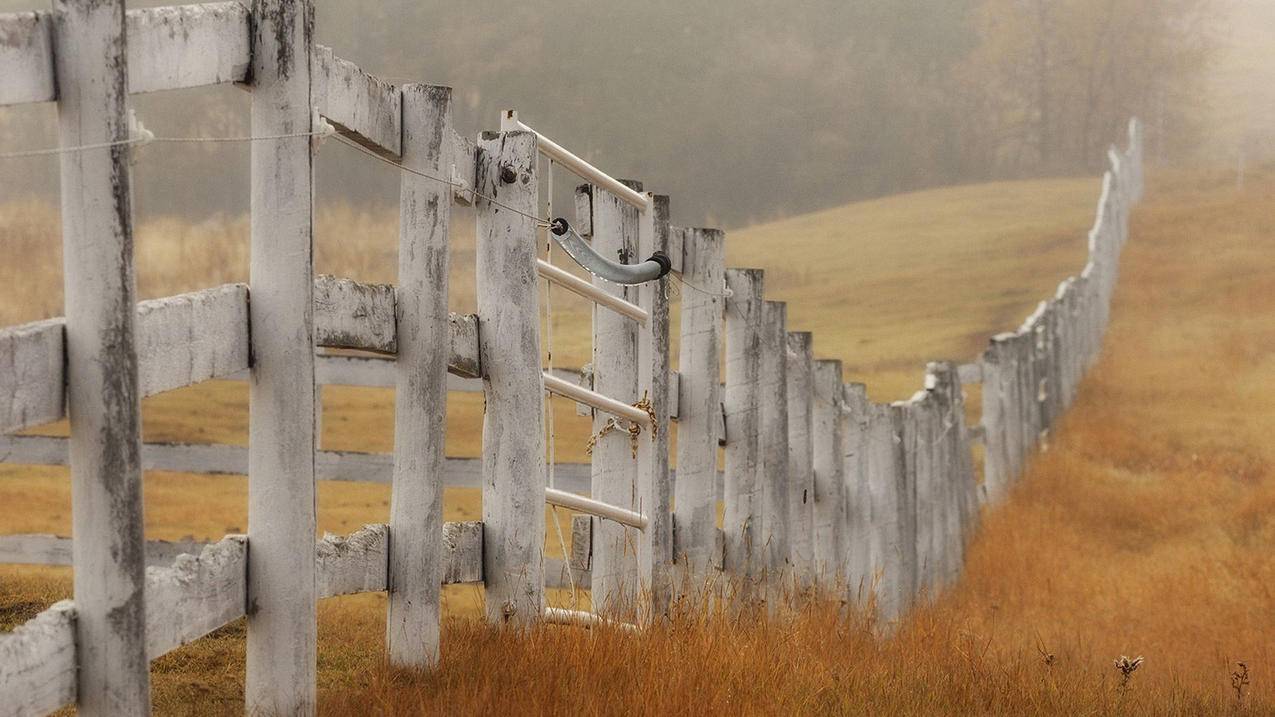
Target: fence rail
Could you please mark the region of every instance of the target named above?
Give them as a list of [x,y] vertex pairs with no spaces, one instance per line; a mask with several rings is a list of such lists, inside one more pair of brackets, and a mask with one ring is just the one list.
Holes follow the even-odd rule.
[[[682,585],[710,585],[721,574],[739,583],[739,600],[772,601],[781,586],[846,590],[845,600],[874,606],[887,623],[956,580],[982,505],[1000,501],[1067,406],[1101,350],[1131,208],[1143,192],[1141,127],[1132,121],[1126,149],[1111,149],[1086,263],[1014,331],[995,336],[974,364],[930,363],[924,387],[906,402],[872,403],[861,384],[845,383],[841,362],[816,359],[812,335],[788,330],[786,306],[765,300],[763,271],[725,268],[723,232],[670,226],[668,198],[610,176],[506,112],[497,131],[466,139],[453,128],[449,88],[388,84],[313,42],[310,1],[261,0],[124,11],[121,0],[57,0],[52,12],[0,15],[0,105],[57,101],[60,118],[67,317],[0,330],[0,434],[16,434],[69,416],[71,437],[0,435],[0,462],[71,466],[74,538],[40,535],[0,536],[0,562],[74,566],[75,595],[0,638],[0,714],[43,714],[74,702],[85,715],[148,712],[149,660],[248,615],[248,711],[314,713],[316,600],[336,595],[388,591],[387,648],[392,664],[424,668],[438,660],[441,584],[482,582],[490,621],[636,629],[665,611]],[[131,146],[148,140],[129,119],[128,94],[234,82],[252,91],[252,280],[137,304],[133,293],[128,166]],[[401,177],[399,283],[390,287],[313,274],[311,173],[324,122],[349,143],[398,168]],[[144,469],[248,475],[249,533],[210,543],[145,541],[141,528],[141,477]],[[251,438],[247,447],[141,443],[139,398],[213,379],[249,381]],[[537,256],[538,234],[549,226],[538,200],[557,166],[580,176],[574,224],[598,252],[627,260],[662,253],[674,273],[636,287],[583,279]],[[395,388],[395,451],[384,455],[318,449],[316,387],[334,383]],[[587,374],[542,365],[538,278],[595,301],[592,367]],[[317,479],[385,482],[393,486],[389,522],[314,541]],[[592,462],[546,469],[544,400],[563,395],[594,413]],[[447,313],[451,205],[473,205],[477,224],[477,316]],[[451,459],[443,454],[447,393],[479,390],[486,397],[481,459]],[[445,484],[482,488],[482,522],[444,523],[440,506]],[[574,510],[571,547],[563,562],[545,557],[545,505]],[[591,587],[596,613],[548,607],[544,588],[563,585]],[[682,281],[680,353],[670,357],[670,281]],[[967,427],[963,385],[982,383],[982,421]],[[972,441],[986,444],[981,482],[971,454]],[[670,433],[677,430],[677,474],[670,469]]]

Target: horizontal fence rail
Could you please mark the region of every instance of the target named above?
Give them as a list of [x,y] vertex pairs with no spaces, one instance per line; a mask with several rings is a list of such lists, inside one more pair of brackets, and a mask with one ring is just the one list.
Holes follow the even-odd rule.
[[[1086,262],[1014,330],[996,335],[973,363],[928,363],[924,385],[910,400],[875,404],[860,383],[847,383],[840,362],[817,359],[815,336],[790,329],[785,305],[765,300],[763,271],[726,268],[722,231],[671,226],[668,198],[611,176],[506,111],[497,131],[466,138],[453,126],[450,88],[386,83],[313,41],[311,1],[261,0],[125,10],[121,0],[59,0],[54,11],[0,15],[0,105],[58,102],[61,146],[55,150],[62,167],[67,316],[0,330],[0,463],[71,466],[74,538],[38,534],[0,535],[0,563],[73,566],[75,594],[0,637],[0,714],[41,715],[73,703],[83,715],[141,714],[149,710],[149,661],[247,615],[247,711],[314,713],[316,601],[341,594],[387,592],[387,655],[393,665],[427,669],[439,659],[440,585],[480,582],[489,620],[633,631],[666,613],[684,588],[730,583],[729,601],[773,604],[788,586],[825,592],[891,623],[957,581],[982,508],[1002,501],[1069,406],[1102,348],[1131,209],[1143,195],[1141,127],[1131,121],[1127,146],[1110,150]],[[145,137],[127,111],[128,95],[235,82],[252,94],[252,280],[139,303],[133,294],[127,163],[131,144],[184,139]],[[313,274],[312,173],[317,136],[333,133],[400,175],[400,252],[396,286]],[[141,529],[142,471],[248,475],[249,530],[211,542],[146,540]],[[212,380],[249,381],[251,426],[248,446],[142,443],[139,399]],[[540,214],[540,182],[551,188],[555,167],[579,177],[573,225],[598,253],[626,262],[661,253],[673,273],[637,287],[584,278],[536,255],[551,218]],[[317,388],[335,384],[395,389],[395,450],[390,454],[324,450],[319,444]],[[544,366],[550,337],[541,337],[540,279],[594,302],[592,363],[582,371]],[[391,485],[390,521],[315,541],[315,480],[372,481]],[[473,206],[477,231],[477,315],[448,313],[452,205]],[[559,464],[545,460],[551,396],[569,399],[594,422],[589,464]],[[470,460],[443,455],[448,393],[484,392],[483,455]],[[444,486],[482,490],[482,521],[443,522]],[[545,588],[590,589],[593,613],[550,605]],[[546,508],[571,512],[570,541],[546,531]],[[967,426],[964,387],[981,383],[982,416]],[[680,351],[671,352],[670,298],[680,294]],[[70,437],[28,433],[70,417]],[[971,444],[984,444],[982,475],[976,473]],[[546,557],[546,538],[559,541],[562,559]],[[674,432],[679,472],[669,469]]]

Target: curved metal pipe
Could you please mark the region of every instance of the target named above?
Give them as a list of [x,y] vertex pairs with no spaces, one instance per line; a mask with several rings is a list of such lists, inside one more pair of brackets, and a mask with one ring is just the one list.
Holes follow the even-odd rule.
[[557,242],[570,257],[591,274],[615,283],[625,285],[635,285],[657,280],[671,271],[671,262],[665,253],[657,252],[644,262],[630,265],[610,260],[597,253],[563,218],[555,218],[552,223],[550,229]]

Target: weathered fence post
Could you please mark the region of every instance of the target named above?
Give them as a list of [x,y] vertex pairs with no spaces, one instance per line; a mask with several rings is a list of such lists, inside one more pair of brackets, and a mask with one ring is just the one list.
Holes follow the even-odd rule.
[[760,541],[763,551],[767,602],[772,612],[781,598],[789,567],[789,546],[788,521],[789,517],[788,452],[787,348],[786,329],[787,305],[781,302],[765,301],[763,305],[760,380],[760,425],[762,456],[759,478],[761,486],[762,512]]
[[879,561],[874,553],[872,533],[874,516],[872,498],[868,475],[868,403],[865,384],[853,383],[843,385],[842,456],[843,499],[845,503],[841,551],[848,598],[851,604],[867,605],[874,588],[873,582]]
[[[396,331],[397,343],[394,458],[389,540],[387,644],[391,665],[422,668],[434,664],[439,654],[441,555],[443,482],[447,400],[446,373],[451,350],[448,311],[449,228],[452,188],[405,171],[401,175],[399,265],[396,292]],[[437,177],[451,168],[451,88],[408,84],[402,88],[402,166]]]
[[[671,424],[669,399],[671,377],[670,362],[670,330],[668,285],[671,277],[667,276],[640,286],[638,292],[640,305],[649,312],[649,323],[640,334],[638,357],[639,394],[649,397],[654,423],[649,434],[641,438],[638,454],[639,493],[638,510],[648,517],[649,524],[640,541],[641,586],[650,590],[653,616],[667,614],[672,595],[673,535],[672,497],[669,460]],[[639,260],[659,252],[668,256],[670,248],[669,201],[667,196],[647,194],[651,204],[641,218],[638,247]],[[669,260],[681,269],[681,256]]]
[[813,586],[815,577],[813,547],[814,517],[813,410],[814,373],[812,334],[808,332],[791,332],[787,334],[786,366],[788,423],[789,549],[794,572],[794,585],[800,590],[807,590]]
[[874,506],[880,506],[879,517],[874,520],[874,531],[878,536],[882,565],[877,597],[877,618],[889,623],[901,616],[911,602],[915,583],[915,542],[914,485],[908,478],[904,447],[904,425],[906,406],[897,404],[873,404],[870,409],[868,475]]
[[534,132],[483,133],[477,158],[476,189],[505,206],[480,198],[476,200],[477,236],[476,273],[481,370],[484,378],[483,467],[484,577],[488,620],[528,625],[542,617],[544,608],[543,550],[545,535],[545,470],[544,391],[539,334],[538,284],[536,270],[537,222],[517,212],[534,215],[537,203],[537,141]]
[[[67,400],[70,423],[74,579],[79,711],[86,715],[149,714],[149,665],[145,651],[144,562],[139,380],[135,338],[135,289],[128,146],[61,153],[61,190],[66,322]],[[122,141],[129,139],[127,72],[123,1],[56,0],[55,34],[59,135],[63,148]]]
[[[252,142],[251,175],[251,293],[250,312],[252,365],[250,387],[248,630],[246,698],[248,712],[310,715],[315,711],[316,609],[315,568],[316,499],[314,470],[315,420],[313,305],[312,144],[307,136]],[[257,0],[254,4],[251,126],[254,137],[312,132],[311,72],[313,8],[309,1]]]
[[842,368],[840,360],[817,360],[814,369],[813,426],[814,517],[813,551],[817,578],[824,587],[832,586],[836,580],[846,578],[841,573],[843,562],[841,555],[842,534],[845,529],[843,463],[841,444],[841,421]]
[[726,362],[725,404],[727,442],[725,458],[724,514],[725,571],[739,581],[740,597],[751,598],[752,582],[760,565],[756,537],[760,532],[761,501],[757,491],[757,477],[761,462],[759,424],[760,420],[759,393],[762,311],[763,271],[755,269],[727,269],[725,274],[729,295],[726,302]]
[[706,587],[715,564],[717,503],[716,483],[721,415],[720,362],[722,321],[726,303],[724,295],[724,233],[713,229],[692,229],[683,232],[683,278],[687,286],[681,294],[677,479],[675,486],[674,536],[677,559],[685,561],[684,570],[679,577],[691,589]]
[[[594,609],[603,612],[634,609],[642,588],[638,546],[645,540],[637,530],[612,521],[594,520],[591,586]],[[634,404],[639,400],[639,335],[646,330],[633,320],[597,304],[593,308],[593,390],[623,403]],[[596,439],[592,450],[591,494],[594,499],[635,511],[642,511],[638,463],[627,422],[595,409],[592,429]],[[592,185],[580,185],[578,206],[589,207],[593,249],[607,258],[625,263],[637,262],[640,222],[638,210],[614,195]],[[594,276],[593,285],[635,304],[639,302],[637,286],[621,286]],[[641,183],[625,182],[628,187],[641,192]],[[644,428],[638,443],[650,440]],[[610,431],[606,427],[614,422],[618,427]],[[582,201],[585,193],[592,201]]]
[[1013,453],[1019,418],[1013,394],[1016,368],[1012,351],[1013,335],[1001,334],[992,339],[982,358],[983,373],[982,392],[982,423],[984,430],[984,488],[988,504],[995,505],[1003,500],[1016,475]]

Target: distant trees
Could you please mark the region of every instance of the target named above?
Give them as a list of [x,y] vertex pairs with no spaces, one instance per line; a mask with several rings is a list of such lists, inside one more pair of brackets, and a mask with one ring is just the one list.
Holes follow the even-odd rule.
[[[1092,171],[1101,166],[1105,145],[1118,138],[1129,115],[1139,114],[1149,123],[1151,152],[1191,145],[1210,49],[1209,12],[1217,0],[810,0],[782,4],[761,0],[561,0],[545,4],[514,0],[381,0],[369,2],[318,0],[316,37],[343,56],[395,82],[426,81],[456,87],[456,123],[468,132],[497,127],[500,109],[516,107],[528,121],[619,176],[642,178],[650,188],[673,195],[677,221],[735,226],[889,193],[997,177]],[[172,145],[147,151],[137,168],[139,205],[145,211],[204,213],[244,211],[247,146]],[[159,133],[233,136],[247,130],[247,97],[225,87],[137,97],[137,112]],[[317,168],[319,195],[389,203],[397,200],[397,176],[334,145],[324,149]],[[4,149],[44,146],[54,141],[48,108],[0,113]],[[56,162],[0,162],[0,200],[31,190],[50,196],[56,191]]]
[[1213,43],[1210,21],[1214,0],[984,0],[979,12],[980,45],[966,60],[987,97],[996,147],[996,165],[1001,172],[1047,173],[1100,167],[1106,145],[1119,135],[1128,117],[1139,114],[1151,126],[1153,144],[1163,148],[1165,140],[1180,146],[1192,143],[1204,76]]

